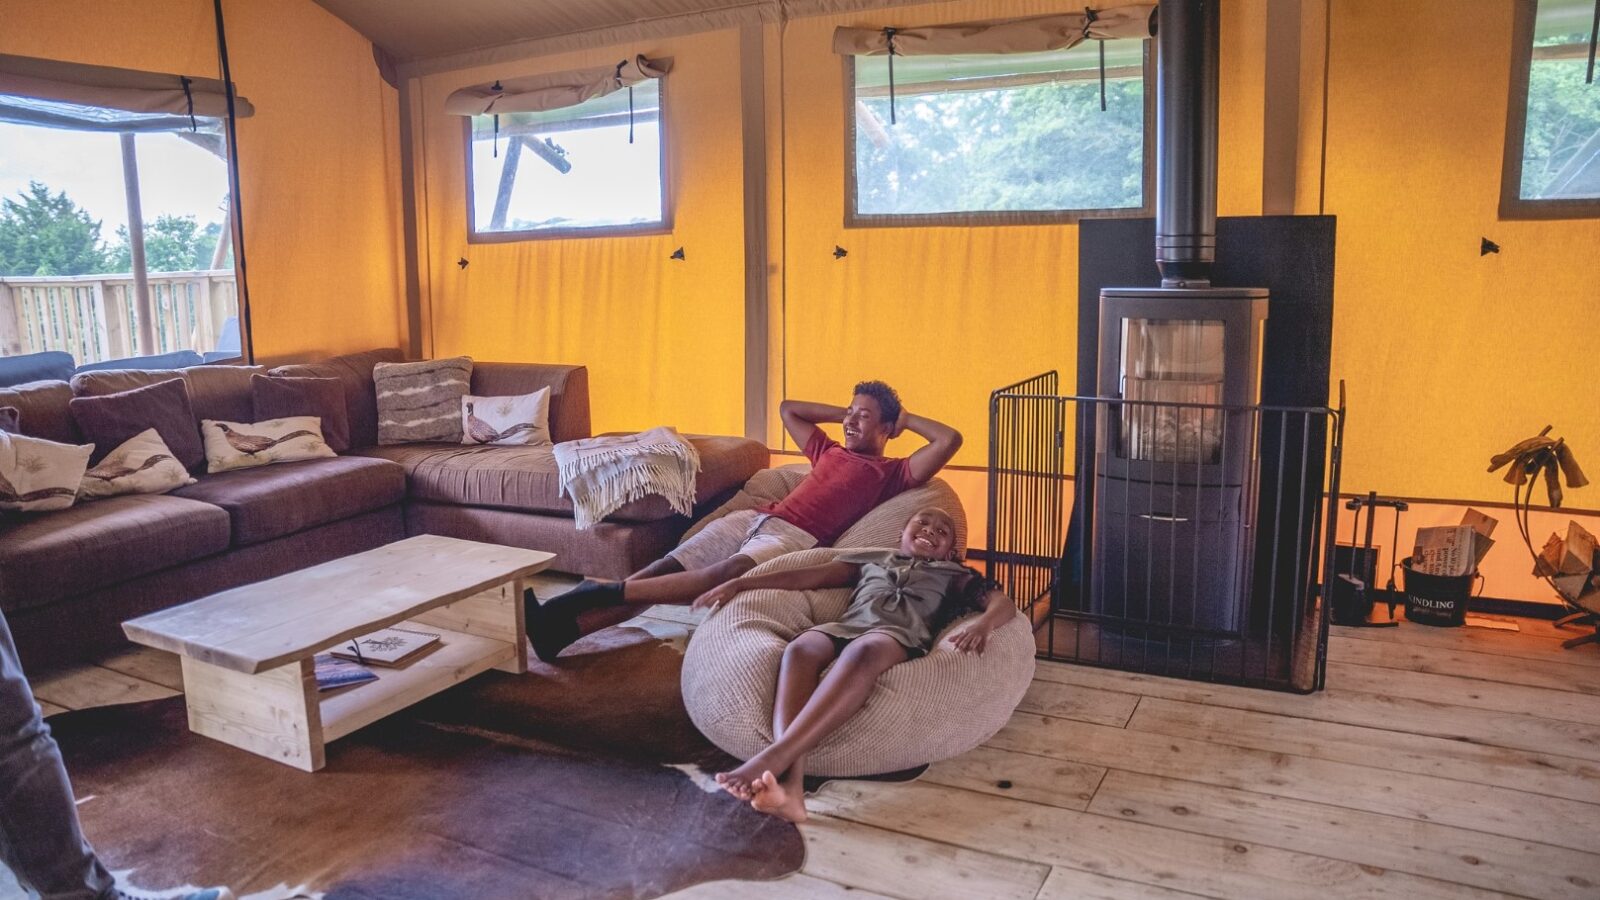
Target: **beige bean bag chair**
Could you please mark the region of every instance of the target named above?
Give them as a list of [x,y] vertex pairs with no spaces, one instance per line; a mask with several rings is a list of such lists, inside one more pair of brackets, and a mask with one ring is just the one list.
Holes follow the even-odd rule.
[[[895,772],[959,755],[983,743],[1006,723],[1032,680],[1034,670],[1035,640],[1025,617],[1021,613],[995,632],[982,656],[955,652],[946,639],[962,622],[950,625],[927,656],[898,665],[882,676],[863,710],[813,752],[807,761],[807,774],[834,778]],[[806,591],[747,591],[701,623],[689,643],[682,671],[682,691],[690,717],[703,734],[732,755],[746,760],[772,742],[772,711],[780,662],[787,643],[812,625],[838,619],[848,605],[849,589]],[[754,573],[792,569],[827,562],[850,548],[898,546],[900,533],[915,510],[932,504],[947,510],[956,521],[958,547],[965,548],[966,522],[960,503],[948,485],[938,479],[881,505],[845,533],[836,546],[788,554],[756,568]],[[763,471],[752,478],[748,488],[713,516],[767,502],[787,492],[806,472],[802,466]]]

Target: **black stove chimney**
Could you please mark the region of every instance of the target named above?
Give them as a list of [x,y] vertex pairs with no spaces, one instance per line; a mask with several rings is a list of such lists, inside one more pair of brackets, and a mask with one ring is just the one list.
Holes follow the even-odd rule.
[[1219,0],[1161,0],[1157,13],[1157,43],[1158,77],[1156,111],[1157,182],[1156,187],[1156,259],[1165,287],[1208,287],[1215,254],[1218,134]]

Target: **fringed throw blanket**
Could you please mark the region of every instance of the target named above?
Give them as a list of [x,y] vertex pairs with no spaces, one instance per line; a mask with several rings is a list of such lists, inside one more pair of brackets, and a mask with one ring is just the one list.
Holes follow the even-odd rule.
[[576,528],[585,530],[626,504],[651,494],[660,494],[674,511],[686,516],[692,513],[700,461],[696,449],[671,427],[662,426],[634,435],[590,438],[560,443],[553,447],[564,494],[573,500]]

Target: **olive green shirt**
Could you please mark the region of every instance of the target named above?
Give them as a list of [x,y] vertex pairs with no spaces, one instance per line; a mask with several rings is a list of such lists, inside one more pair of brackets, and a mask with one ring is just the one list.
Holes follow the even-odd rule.
[[851,640],[872,632],[889,634],[915,657],[927,653],[941,629],[958,615],[972,608],[964,589],[972,571],[957,562],[919,560],[891,550],[863,550],[842,555],[835,561],[860,565],[861,574],[846,612],[837,622],[818,625],[812,629],[840,639]]

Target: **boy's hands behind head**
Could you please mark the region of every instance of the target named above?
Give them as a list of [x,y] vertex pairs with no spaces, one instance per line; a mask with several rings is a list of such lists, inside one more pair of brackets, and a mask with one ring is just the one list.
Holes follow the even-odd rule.
[[902,407],[899,417],[890,427],[889,436],[891,439],[899,436],[907,429],[910,419],[910,413],[906,408]]

